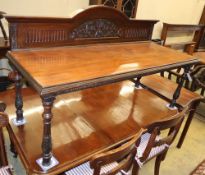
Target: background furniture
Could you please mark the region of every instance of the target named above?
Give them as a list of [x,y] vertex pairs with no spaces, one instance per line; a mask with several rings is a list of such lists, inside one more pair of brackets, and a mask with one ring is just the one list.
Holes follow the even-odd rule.
[[[200,38],[205,26],[203,25],[191,25],[177,24],[173,24],[163,23],[163,27],[161,35],[162,45],[168,47],[170,47],[174,49],[178,49],[182,50],[187,53],[191,55],[194,53],[196,44],[200,41]],[[179,33],[181,37],[182,34],[186,34],[188,31],[189,35],[191,32],[193,35],[193,40],[191,41],[186,42],[182,42],[167,44],[167,38],[169,37],[169,33],[173,34],[172,35]],[[180,68],[176,69],[178,70],[171,70],[167,71],[168,75],[166,76],[171,80],[173,76],[174,78],[175,79],[178,84],[181,80],[182,74],[183,74],[183,70]],[[185,87],[188,89],[190,89],[190,79],[187,79],[185,83]],[[161,72],[161,76],[165,77],[165,72]]]
[[[199,51],[205,51],[205,31],[204,30],[198,34],[201,36],[199,38],[201,39],[197,42],[196,46],[196,50]],[[203,10],[202,13],[199,23],[199,24],[204,25],[205,25],[205,5]]]
[[201,89],[201,95],[205,95],[204,93],[205,91],[205,63],[200,63],[202,64],[197,65],[192,72],[193,81],[191,87],[192,85],[191,90],[193,91],[197,91],[195,90]]
[[9,44],[8,37],[4,28],[3,24],[2,23],[2,19],[4,18],[3,14],[4,16],[5,12],[0,11],[0,26],[1,32],[3,35],[3,37],[0,37],[0,58],[4,56],[5,56],[6,53],[9,48]]
[[[0,29],[3,36],[4,37],[0,37],[0,61],[4,56],[5,58],[6,53],[10,48],[10,47],[7,34],[6,33],[6,32],[2,23],[2,19],[5,17],[2,15],[6,14],[4,12],[0,11]],[[8,79],[7,76],[0,76],[0,91],[5,91],[7,88],[11,83]],[[4,70],[9,71],[11,71],[6,68],[4,68],[0,67],[0,71]]]
[[127,16],[131,18],[135,18],[136,16],[137,8],[138,4],[138,0],[90,0],[90,5],[104,5],[116,8],[126,14]]
[[[183,51],[188,53],[188,54],[192,55],[195,49],[196,43],[198,43],[200,39],[200,34],[203,30],[204,29],[204,25],[191,25],[177,24],[173,24],[163,23],[163,27],[161,35],[162,45],[168,47],[170,47],[176,49],[183,49]],[[180,36],[182,33],[186,34],[187,32],[190,33],[194,34],[193,40],[189,42],[182,42],[169,44],[168,45],[166,41],[169,36],[169,33],[172,33],[172,36],[174,35],[173,33],[180,33]]]

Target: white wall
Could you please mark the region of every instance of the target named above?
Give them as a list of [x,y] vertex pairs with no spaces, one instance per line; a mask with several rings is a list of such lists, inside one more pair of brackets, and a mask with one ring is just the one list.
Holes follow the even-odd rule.
[[[33,16],[46,16],[61,17],[65,17],[69,16],[69,14],[78,9],[87,7],[88,5],[89,0],[0,0],[0,11],[3,11],[10,15],[14,15]],[[7,28],[7,24],[5,20],[3,23],[4,23],[5,28]],[[2,36],[1,32],[0,36]]]
[[67,16],[76,9],[86,7],[88,4],[88,0],[0,0],[0,10],[3,11],[7,12],[8,14],[25,15],[44,16]]
[[[162,22],[175,23],[194,24],[198,24],[205,2],[205,0],[139,0],[138,9],[136,19],[157,19],[162,21],[156,25],[154,31],[153,38],[159,38],[160,36],[162,26]],[[69,16],[69,14],[76,10],[80,8],[85,8],[88,4],[90,0],[0,0],[0,10],[9,13],[7,14],[21,15],[44,16],[49,16],[64,17]],[[4,23],[6,26],[5,22]]]
[[159,38],[160,36],[161,31],[162,27],[162,22],[164,22],[176,24],[198,24],[199,21],[202,13],[203,8],[205,4],[205,0],[139,0],[138,9],[136,18],[139,19],[157,19],[161,21],[157,24],[154,31],[153,38]]

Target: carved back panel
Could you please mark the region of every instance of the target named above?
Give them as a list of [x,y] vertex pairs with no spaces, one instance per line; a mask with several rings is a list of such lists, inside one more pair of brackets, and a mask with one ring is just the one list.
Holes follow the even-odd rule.
[[92,7],[85,10],[75,16],[71,18],[56,18],[34,17],[21,17],[7,16],[6,18],[9,23],[9,29],[10,37],[11,49],[23,49],[28,48],[47,47],[88,44],[104,42],[118,42],[141,41],[146,41],[151,39],[154,24],[158,21],[154,20],[138,20],[130,19],[119,11],[113,8],[101,6],[96,7]]

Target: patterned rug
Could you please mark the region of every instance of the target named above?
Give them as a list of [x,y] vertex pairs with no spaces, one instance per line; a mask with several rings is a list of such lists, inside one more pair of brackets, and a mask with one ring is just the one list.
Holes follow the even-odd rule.
[[195,169],[190,175],[205,175],[205,160],[203,160]]

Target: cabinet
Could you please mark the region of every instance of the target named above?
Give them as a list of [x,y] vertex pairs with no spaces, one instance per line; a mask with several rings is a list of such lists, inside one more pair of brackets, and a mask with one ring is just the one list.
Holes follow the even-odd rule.
[[[196,50],[199,51],[205,51],[205,31],[204,30],[198,35],[200,35],[200,39],[196,46]],[[201,24],[205,25],[205,5],[200,19],[199,24]]]
[[138,4],[138,0],[90,0],[90,5],[100,5],[100,4],[116,8],[121,11],[125,13],[128,17],[133,18],[135,18]]

